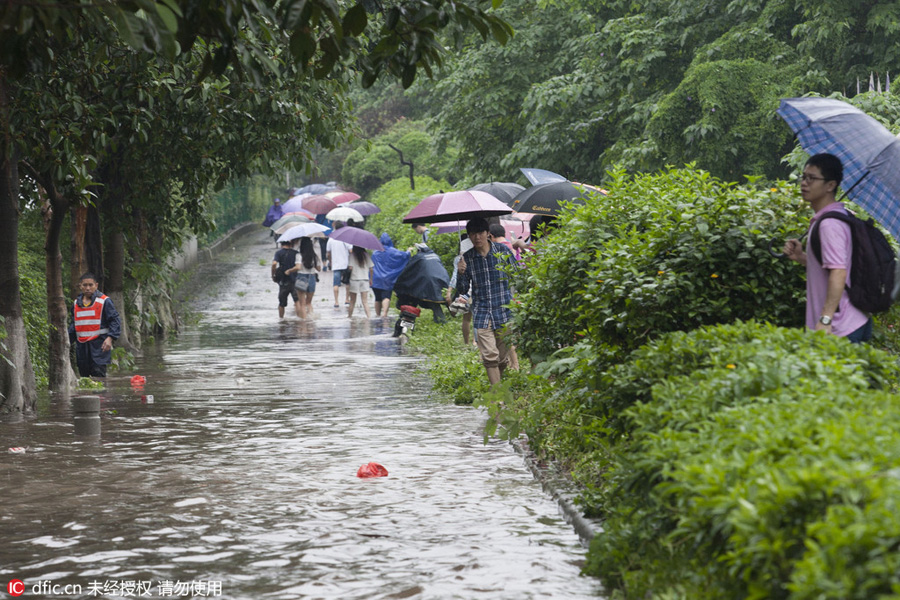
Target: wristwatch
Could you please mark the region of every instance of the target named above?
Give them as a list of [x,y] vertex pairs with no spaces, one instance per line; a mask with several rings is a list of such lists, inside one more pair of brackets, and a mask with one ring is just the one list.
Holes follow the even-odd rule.
[[832,322],[832,317],[827,315],[822,315],[819,320],[820,323],[827,326],[831,324]]

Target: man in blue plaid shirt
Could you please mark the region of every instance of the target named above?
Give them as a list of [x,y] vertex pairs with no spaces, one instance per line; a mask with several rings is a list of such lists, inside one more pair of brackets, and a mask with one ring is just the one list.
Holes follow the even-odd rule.
[[498,384],[504,371],[509,364],[511,350],[502,339],[501,331],[511,318],[511,312],[507,306],[512,300],[507,275],[497,267],[503,265],[517,265],[515,257],[506,245],[491,242],[488,237],[489,223],[485,218],[475,218],[468,222],[466,230],[474,247],[464,253],[458,265],[457,289],[466,290],[471,283],[472,308],[477,344],[491,385]]

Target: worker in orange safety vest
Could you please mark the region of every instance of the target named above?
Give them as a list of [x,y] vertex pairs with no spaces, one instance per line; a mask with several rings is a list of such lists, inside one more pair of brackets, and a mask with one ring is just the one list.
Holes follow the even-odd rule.
[[111,299],[98,290],[97,278],[91,273],[84,273],[79,280],[82,292],[75,300],[73,308],[73,322],[69,327],[70,342],[75,342],[76,359],[80,377],[105,377],[107,368],[111,361],[112,343],[121,335],[121,324],[120,317]]

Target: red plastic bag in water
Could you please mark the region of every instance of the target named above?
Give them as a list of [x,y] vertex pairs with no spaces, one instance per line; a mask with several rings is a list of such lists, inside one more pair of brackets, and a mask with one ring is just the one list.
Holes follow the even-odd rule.
[[357,473],[357,477],[364,478],[379,477],[388,476],[388,470],[383,466],[375,462],[371,462],[360,466]]
[[146,378],[140,375],[135,375],[130,379],[131,386],[134,391],[138,391],[143,390],[144,386],[146,382]]

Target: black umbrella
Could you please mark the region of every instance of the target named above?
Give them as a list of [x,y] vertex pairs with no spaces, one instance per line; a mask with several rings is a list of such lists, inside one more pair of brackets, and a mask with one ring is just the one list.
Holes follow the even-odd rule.
[[535,185],[526,189],[518,194],[510,205],[513,210],[517,212],[531,213],[549,215],[556,215],[561,209],[561,202],[570,202],[576,204],[584,204],[584,196],[590,189],[568,181],[562,181]]
[[479,184],[468,189],[471,190],[482,191],[490,194],[505,204],[510,205],[516,196],[526,189],[522,185],[510,182],[492,182]]

